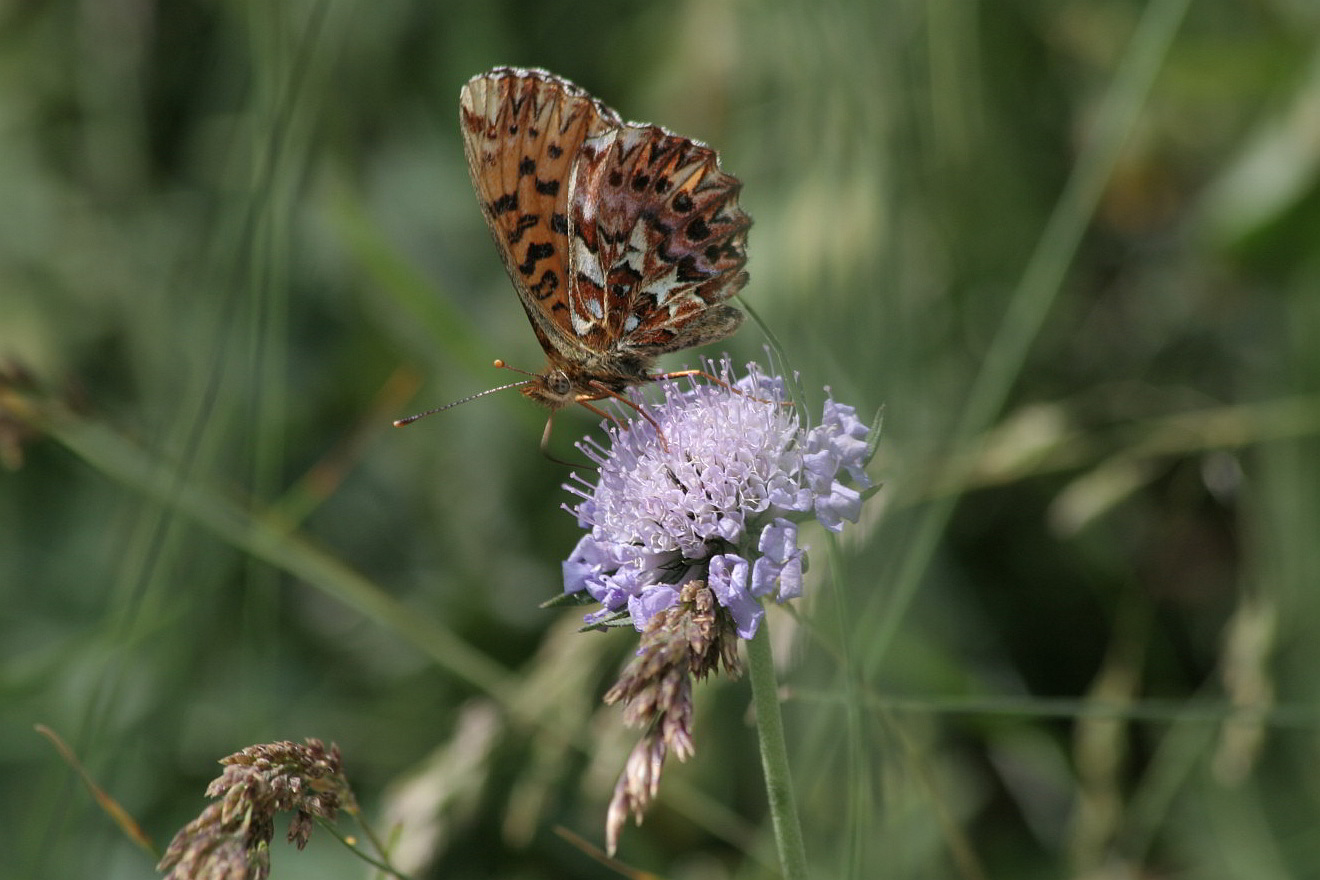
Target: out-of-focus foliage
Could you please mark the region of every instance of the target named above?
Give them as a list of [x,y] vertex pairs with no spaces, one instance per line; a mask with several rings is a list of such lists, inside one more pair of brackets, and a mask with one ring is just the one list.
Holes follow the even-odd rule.
[[[841,547],[815,533],[803,624],[771,612],[808,850],[820,877],[1283,877],[1313,874],[1320,847],[1317,705],[1320,597],[1320,6],[1300,0],[732,3],[30,0],[0,4],[0,801],[7,877],[145,877],[153,861],[120,834],[32,725],[59,730],[101,785],[162,845],[198,811],[217,759],[253,743],[313,736],[338,743],[359,799],[382,828],[404,821],[397,857],[420,877],[614,877],[554,830],[601,842],[608,793],[635,736],[598,700],[637,643],[628,632],[577,634],[575,612],[537,608],[556,593],[577,528],[560,506],[567,471],[537,452],[543,415],[515,393],[491,396],[397,432],[389,420],[506,381],[490,359],[538,370],[541,358],[471,195],[456,123],[458,86],[497,63],[548,67],[637,118],[716,145],[752,217],[746,295],[809,388],[887,415],[873,475],[887,484]],[[623,833],[623,861],[672,878],[773,877],[773,854],[745,682],[712,681],[699,689],[695,759],[670,768],[646,825]],[[301,855],[275,841],[273,877],[361,876],[364,868],[324,834]],[[551,448],[562,458],[595,420],[573,411],[558,416]],[[728,347],[739,358],[759,357],[764,338],[750,321]]]

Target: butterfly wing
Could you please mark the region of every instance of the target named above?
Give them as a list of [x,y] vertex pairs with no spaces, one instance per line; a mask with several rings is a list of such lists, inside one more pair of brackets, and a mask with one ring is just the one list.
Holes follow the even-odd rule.
[[460,91],[460,121],[469,170],[486,219],[510,277],[537,336],[553,363],[579,362],[584,358],[583,342],[574,331],[569,314],[569,293],[573,280],[568,264],[570,230],[569,211],[572,172],[585,140],[607,134],[622,124],[617,114],[569,82],[543,70],[498,68],[472,78]]
[[708,147],[655,126],[626,123],[612,110],[571,83],[545,71],[498,68],[469,80],[460,93],[460,119],[470,174],[501,256],[550,364],[538,382],[525,386],[524,393],[554,408],[579,397],[598,397],[602,386],[617,390],[645,379],[652,360],[660,354],[725,338],[737,329],[744,315],[724,302],[745,284],[746,232],[752,221],[737,205],[740,181],[720,170],[716,153]]
[[654,126],[627,124],[586,138],[575,168],[569,210],[571,231],[569,311],[573,332],[593,349],[620,361],[645,364],[660,354],[723,339],[737,330],[744,314],[724,303],[746,284],[746,235],[752,219],[737,205],[741,181],[719,169],[717,153],[705,145]]

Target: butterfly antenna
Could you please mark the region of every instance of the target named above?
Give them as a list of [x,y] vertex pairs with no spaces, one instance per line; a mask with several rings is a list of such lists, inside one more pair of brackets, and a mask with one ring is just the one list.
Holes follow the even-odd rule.
[[[494,359],[493,366],[500,369],[506,369],[516,373],[528,376],[534,379],[539,379],[540,375],[535,373],[511,366],[501,359]],[[515,383],[518,384],[526,384],[526,382]]]
[[433,409],[422,412],[393,422],[394,427],[402,427],[412,423],[424,417],[441,412],[484,396],[528,384],[532,379],[511,383],[482,391]]

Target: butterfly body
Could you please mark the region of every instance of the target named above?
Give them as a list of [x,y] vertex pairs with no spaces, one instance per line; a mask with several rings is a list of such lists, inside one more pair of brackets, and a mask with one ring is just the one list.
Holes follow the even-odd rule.
[[616,112],[569,82],[545,71],[498,68],[471,79],[460,92],[460,122],[473,184],[501,257],[548,361],[545,370],[521,387],[524,395],[551,408],[612,396],[651,378],[650,367],[658,355],[723,339],[738,329],[744,315],[725,302],[746,284],[746,232],[752,221],[737,205],[741,182],[721,170],[714,150],[657,126],[623,122]]

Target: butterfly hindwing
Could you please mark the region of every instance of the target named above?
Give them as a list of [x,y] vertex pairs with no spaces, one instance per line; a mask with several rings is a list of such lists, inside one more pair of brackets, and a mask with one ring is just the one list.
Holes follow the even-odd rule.
[[574,276],[581,282],[570,289],[570,312],[576,331],[597,347],[612,347],[650,356],[722,338],[735,330],[742,315],[730,307],[715,308],[745,285],[746,233],[751,220],[738,206],[739,180],[719,170],[714,150],[655,126],[629,125],[586,140],[575,173],[570,210],[575,236],[573,248]]

